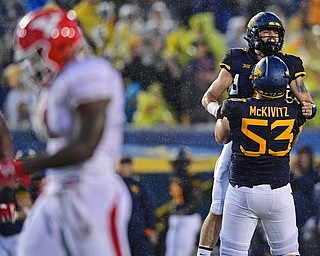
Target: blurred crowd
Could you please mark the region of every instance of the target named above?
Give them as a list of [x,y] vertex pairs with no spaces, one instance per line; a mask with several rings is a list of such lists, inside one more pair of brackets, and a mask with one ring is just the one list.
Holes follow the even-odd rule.
[[[307,74],[304,80],[316,103],[320,103],[319,88],[317,84],[320,68],[320,1],[316,0],[303,1],[295,0],[287,1],[273,0],[265,1],[219,0],[207,1],[153,0],[145,1],[133,0],[129,1],[77,0],[74,8],[87,39],[95,53],[108,59],[122,72],[126,87],[126,111],[127,123],[142,127],[157,125],[171,126],[180,125],[189,125],[214,122],[213,117],[203,109],[200,103],[202,96],[216,76],[219,69],[219,64],[226,50],[231,47],[246,47],[245,35],[247,22],[256,12],[268,10],[275,12],[282,20],[286,29],[284,52],[296,54],[302,58]],[[12,36],[16,23],[23,14],[49,3],[51,0],[18,0],[6,1],[0,0],[0,69],[1,75],[0,106],[6,116],[12,129],[24,129],[30,126],[31,114],[35,107],[35,99],[31,92],[18,80],[19,72],[12,64]],[[306,124],[311,127],[318,127],[320,119],[316,118]]]

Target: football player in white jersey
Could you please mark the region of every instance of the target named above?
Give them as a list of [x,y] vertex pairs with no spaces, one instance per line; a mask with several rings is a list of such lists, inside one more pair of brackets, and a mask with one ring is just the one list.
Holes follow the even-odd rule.
[[123,138],[124,110],[123,84],[121,76],[108,61],[95,56],[81,54],[85,43],[82,32],[77,23],[74,11],[66,11],[56,8],[44,8],[28,14],[20,20],[15,33],[15,58],[22,69],[22,81],[37,91],[46,91],[47,99],[43,113],[44,122],[48,133],[47,154],[22,162],[12,160],[2,161],[0,169],[0,182],[5,183],[15,178],[46,169],[47,185],[35,204],[25,223],[18,248],[18,256],[54,256],[77,255],[85,256],[100,255],[130,255],[127,233],[127,226],[131,213],[131,201],[129,191],[120,177],[115,173],[116,165],[120,157]]

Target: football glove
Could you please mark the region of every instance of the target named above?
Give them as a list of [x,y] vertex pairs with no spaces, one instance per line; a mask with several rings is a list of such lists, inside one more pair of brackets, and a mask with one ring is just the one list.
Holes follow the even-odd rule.
[[27,176],[29,176],[28,175],[23,168],[22,165],[21,161],[12,159],[3,159],[1,160],[0,161],[0,186],[5,186],[17,178],[23,178]]
[[317,108],[315,104],[312,104],[312,112],[309,118],[307,119],[312,119],[314,116],[315,118],[315,116],[317,112]]

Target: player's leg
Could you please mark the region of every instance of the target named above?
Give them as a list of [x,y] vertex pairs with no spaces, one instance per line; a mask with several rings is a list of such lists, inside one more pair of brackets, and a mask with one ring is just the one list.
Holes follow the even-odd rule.
[[226,191],[228,186],[229,178],[229,168],[231,160],[232,147],[232,141],[224,146],[220,156],[217,161],[215,166],[214,173],[214,179],[212,191],[212,202],[209,213],[205,219],[201,228],[200,235],[198,253],[197,255],[210,255],[210,251],[217,242],[220,234],[222,219],[222,213],[225,197]]
[[230,174],[229,169],[231,161],[232,149],[232,142],[228,142],[230,143],[224,145],[221,153],[219,158],[216,163],[216,165],[214,171],[214,179],[212,193],[212,199],[211,210],[213,214],[217,215],[221,215],[223,210],[226,193],[228,187]]
[[182,227],[179,232],[179,233],[181,240],[181,244],[180,249],[181,247],[181,253],[179,254],[173,254],[178,256],[179,255],[183,256],[185,255],[189,255],[191,256],[194,251],[197,239],[198,234],[200,229],[202,220],[200,214],[198,213],[193,213],[195,214],[185,216],[182,223]]
[[224,212],[222,222],[222,228],[220,237],[221,241],[220,248],[220,255],[227,256],[247,256],[250,245],[251,240],[256,227],[258,222],[258,217],[251,210],[248,204],[252,192],[250,188],[243,187],[239,188],[229,185],[226,196],[224,208]]
[[47,197],[42,194],[38,198],[34,204],[30,213],[25,220],[23,228],[21,232],[19,241],[18,246],[18,256],[60,256],[65,255],[65,250],[61,243],[61,240],[59,227],[52,217],[52,214],[57,205],[54,200],[51,200],[52,198]]
[[[6,255],[13,256],[17,256],[17,250],[18,242],[20,235],[19,233],[16,234],[11,236],[5,237],[4,238],[4,243],[3,245],[6,252],[2,253],[0,248],[0,256]],[[1,245],[0,246],[1,249]],[[1,241],[0,243],[1,244]]]
[[0,256],[17,256],[17,246],[19,235],[20,234],[14,234],[16,235],[6,236],[1,236],[0,234]]
[[89,219],[90,234],[86,239],[74,241],[79,252],[75,255],[89,256],[94,255],[104,255],[108,256],[121,255],[131,255],[130,250],[128,236],[128,225],[131,214],[131,197],[127,187],[121,178],[116,175],[110,175],[107,180],[89,181],[82,185],[82,193],[87,206],[86,208],[90,210],[90,221]]
[[165,255],[167,256],[174,255],[176,243],[177,245],[179,241],[179,238],[177,234],[178,233],[177,231],[181,221],[182,216],[174,215],[170,215],[168,221],[168,230],[166,236],[166,250]]
[[189,215],[176,215],[170,217],[169,226],[169,230],[167,236],[167,243],[166,256],[191,256],[194,250],[195,245],[197,236],[201,225],[201,218],[200,214],[196,213]]
[[299,255],[298,248],[298,230],[296,226],[296,217],[293,197],[291,193],[291,188],[290,184],[285,186],[277,189],[272,190],[273,196],[273,207],[271,212],[267,219],[261,221],[266,232],[271,249],[272,255]]
[[118,202],[118,205],[117,216],[115,216],[116,222],[116,227],[118,231],[119,236],[119,240],[122,254],[120,255],[131,255],[129,242],[128,231],[128,225],[131,217],[132,211],[132,201],[130,193],[126,185],[121,178],[121,182],[123,185],[119,185],[119,189],[118,194],[119,192],[121,196],[121,200]]
[[87,180],[77,183],[73,186],[69,185],[68,187],[55,192],[47,196],[40,196],[33,206],[31,214],[26,219],[19,243],[18,248],[18,256],[53,256],[76,255],[88,256],[95,255],[130,255],[130,251],[127,234],[127,226],[131,212],[131,198],[127,188],[119,176],[111,177],[95,180]]
[[6,256],[7,252],[5,249],[5,241],[4,237],[0,235],[0,256]]

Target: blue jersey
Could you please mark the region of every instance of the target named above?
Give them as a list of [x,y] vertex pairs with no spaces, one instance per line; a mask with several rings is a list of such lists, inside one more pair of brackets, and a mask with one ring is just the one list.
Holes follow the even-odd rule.
[[[246,48],[230,48],[226,53],[223,59],[220,64],[220,67],[225,69],[230,72],[233,78],[233,84],[230,85],[228,92],[230,98],[234,97],[239,98],[246,98],[251,97],[253,92],[252,85],[252,76],[251,74],[253,66],[258,62],[255,52]],[[285,62],[288,67],[291,79],[293,80],[300,76],[305,76],[305,73],[302,61],[299,57],[292,55],[280,52],[275,55]]]
[[136,176],[132,176],[134,177],[123,178],[124,181],[129,188],[132,199],[132,213],[128,229],[129,239],[131,251],[132,255],[143,256],[150,255],[148,243],[147,238],[145,233],[147,229],[155,230],[156,222],[155,209],[156,207],[155,202],[152,196],[140,180],[140,177]]
[[172,197],[171,212],[172,215],[190,215],[195,213],[199,211],[202,204],[202,192],[199,186],[200,180],[198,176],[189,174],[185,171],[181,171],[174,173],[170,180],[169,189],[171,197]]
[[234,98],[223,101],[221,113],[228,118],[230,124],[232,144],[232,153],[230,171],[230,183],[235,185],[252,187],[256,185],[269,184],[273,187],[280,187],[285,185],[290,182],[289,173],[290,167],[289,165],[292,142],[299,131],[299,127],[303,125],[305,121],[301,110],[301,106],[297,101],[293,100],[280,99],[276,100],[260,100],[252,98]]
[[123,178],[123,179],[128,187],[131,195],[133,204],[132,215],[131,219],[130,226],[133,232],[137,230],[139,235],[144,234],[144,231],[148,228],[155,229],[156,221],[155,212],[155,208],[156,208],[154,199],[151,194],[145,187],[138,176],[133,176],[135,177]]

